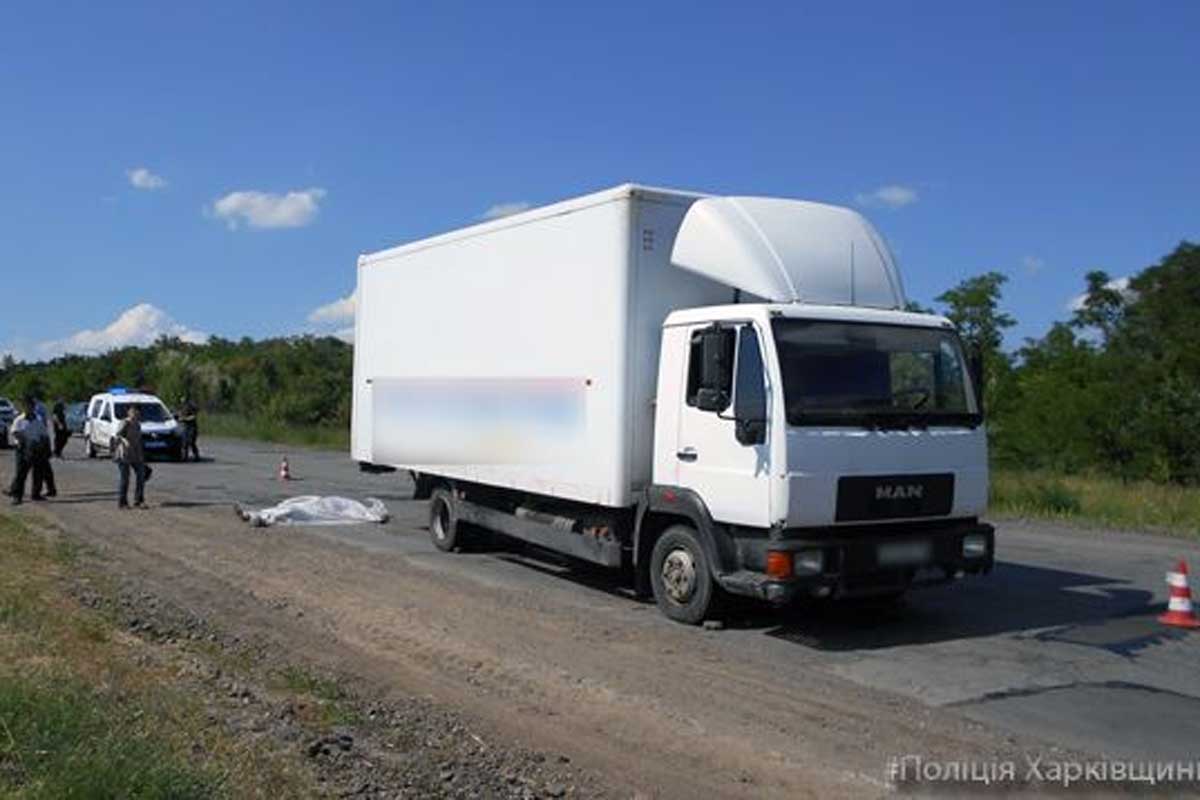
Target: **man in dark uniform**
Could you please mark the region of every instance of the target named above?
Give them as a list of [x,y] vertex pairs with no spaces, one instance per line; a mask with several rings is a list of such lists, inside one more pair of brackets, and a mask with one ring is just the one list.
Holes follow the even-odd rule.
[[200,456],[197,443],[198,437],[197,408],[188,397],[183,402],[179,413],[180,421],[183,426],[184,439],[182,451],[183,459],[187,461],[189,450],[192,454],[193,460],[200,461]]
[[51,498],[57,495],[55,476],[51,461],[52,451],[51,430],[52,426],[51,417],[44,403],[35,399],[34,405],[35,413],[41,424],[41,436],[33,442],[31,454],[32,460],[32,480],[31,497],[36,499],[40,496]]
[[55,403],[52,409],[52,419],[54,439],[54,456],[61,459],[63,451],[70,436],[65,415],[65,403],[61,397]]

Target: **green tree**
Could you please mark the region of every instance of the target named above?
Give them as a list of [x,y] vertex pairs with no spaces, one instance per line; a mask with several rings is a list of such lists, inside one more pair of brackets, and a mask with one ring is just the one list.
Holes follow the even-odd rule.
[[[1002,419],[1005,410],[1014,400],[1010,379],[1011,359],[1002,348],[1004,331],[1016,324],[1015,318],[1000,310],[1002,287],[1008,278],[1001,273],[993,271],[965,280],[934,299],[946,308],[945,316],[956,326],[969,352],[976,352],[981,356],[984,375],[983,393],[987,400],[990,414],[994,420]],[[993,440],[1002,428],[997,421],[988,428]]]
[[1125,294],[1118,288],[1106,272],[1098,270],[1086,273],[1087,290],[1080,305],[1075,311],[1071,323],[1074,327],[1083,329],[1092,328],[1100,332],[1104,342],[1108,342],[1123,320],[1126,304]]
[[245,338],[237,342],[215,338],[202,345],[165,337],[146,348],[124,348],[95,356],[64,356],[42,364],[14,364],[0,375],[0,394],[18,398],[29,392],[51,399],[85,400],[92,394],[115,384],[143,387],[155,392],[169,405],[176,406],[181,397],[188,396],[204,411],[232,413],[262,424],[343,427],[349,426],[353,348],[333,337],[300,337],[255,341]]
[[1135,275],[1128,284],[1134,299],[1127,300],[1122,315],[1111,336],[1106,351],[1110,371],[1120,383],[1126,411],[1136,432],[1126,472],[1137,476],[1195,485],[1200,483],[1200,347],[1196,342],[1196,333],[1200,328],[1200,245],[1184,241],[1158,263]]
[[1007,281],[1007,276],[994,271],[965,280],[937,297],[936,301],[946,307],[946,315],[954,324],[969,347],[978,349],[985,359],[995,362],[1008,361],[1002,349],[1004,331],[1016,324],[1015,318],[999,309],[1003,286]]

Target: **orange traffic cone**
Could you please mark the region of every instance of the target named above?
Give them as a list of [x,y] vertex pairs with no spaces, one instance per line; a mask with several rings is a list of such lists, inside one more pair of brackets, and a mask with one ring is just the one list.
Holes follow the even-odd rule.
[[281,481],[288,481],[292,479],[288,461],[285,455],[281,461],[278,470],[278,479]]
[[1158,618],[1160,623],[1178,627],[1191,628],[1200,628],[1200,621],[1196,616],[1192,605],[1191,594],[1188,582],[1188,569],[1185,561],[1181,559],[1175,571],[1167,573],[1166,579],[1169,587],[1168,611]]

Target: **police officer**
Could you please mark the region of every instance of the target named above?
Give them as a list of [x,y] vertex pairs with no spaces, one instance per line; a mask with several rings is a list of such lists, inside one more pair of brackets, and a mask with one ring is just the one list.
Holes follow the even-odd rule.
[[35,400],[35,414],[41,423],[42,436],[34,442],[31,455],[33,480],[31,495],[32,499],[39,499],[43,494],[43,487],[45,487],[44,497],[51,498],[57,495],[55,476],[51,461],[52,451],[51,432],[52,428],[51,417],[44,403],[39,400]]
[[179,418],[183,427],[184,439],[182,449],[182,459],[186,461],[190,450],[194,461],[200,461],[200,455],[197,444],[198,436],[197,408],[190,398],[185,398],[179,412]]
[[70,437],[70,431],[66,421],[64,400],[60,397],[54,404],[51,412],[53,431],[53,446],[54,456],[61,459],[63,451]]

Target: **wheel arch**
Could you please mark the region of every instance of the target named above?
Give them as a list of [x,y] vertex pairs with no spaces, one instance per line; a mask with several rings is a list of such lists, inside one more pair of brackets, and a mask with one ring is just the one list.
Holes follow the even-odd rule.
[[684,524],[695,530],[706,555],[713,578],[736,570],[736,548],[724,527],[714,521],[702,498],[692,490],[680,487],[655,485],[647,489],[638,507],[633,539],[632,560],[636,588],[639,594],[650,594],[649,566],[654,544],[664,531],[673,525]]
[[409,474],[414,485],[413,500],[426,500],[430,498],[434,489],[440,486],[444,486],[448,488],[452,488],[451,482],[447,479],[425,473],[421,473],[414,470],[409,470]]

